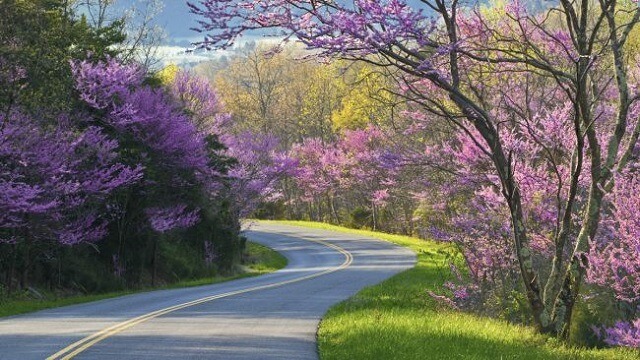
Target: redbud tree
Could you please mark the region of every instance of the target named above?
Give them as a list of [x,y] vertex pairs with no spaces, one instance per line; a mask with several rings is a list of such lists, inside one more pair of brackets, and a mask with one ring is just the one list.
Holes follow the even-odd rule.
[[[635,73],[638,66],[625,47],[640,18],[638,5],[628,1],[604,0],[549,1],[551,8],[541,13],[530,13],[518,2],[510,2],[494,16],[476,7],[464,6],[459,0],[385,1],[357,0],[350,1],[296,0],[204,0],[189,6],[200,17],[199,30],[207,34],[201,46],[207,48],[227,48],[242,34],[256,30],[279,29],[284,37],[298,40],[320,56],[365,61],[387,68],[405,87],[404,96],[439,121],[456,127],[474,147],[467,160],[480,164],[491,185],[488,190],[499,196],[494,199],[508,217],[510,232],[510,248],[535,323],[541,332],[567,336],[574,307],[589,264],[588,258],[599,231],[606,206],[606,196],[615,186],[617,174],[625,170],[632,159],[640,131],[640,121],[634,109],[638,96]],[[547,208],[550,257],[548,261],[534,263],[536,225],[530,212],[535,206]],[[531,192],[542,189],[528,180],[535,176],[552,179],[545,188],[555,196],[540,202]],[[552,133],[559,128],[563,137],[563,149],[555,149],[536,136],[542,133]],[[543,121],[535,117],[566,105],[566,114]],[[525,84],[518,94],[506,92],[508,84]],[[533,145],[537,146],[538,161],[527,158]],[[517,146],[522,138],[524,148]]]

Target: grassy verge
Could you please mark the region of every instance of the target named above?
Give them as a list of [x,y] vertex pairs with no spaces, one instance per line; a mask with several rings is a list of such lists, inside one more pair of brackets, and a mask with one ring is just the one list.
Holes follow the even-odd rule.
[[440,288],[443,278],[434,261],[443,247],[435,243],[410,237],[350,229],[319,223],[281,221],[277,223],[337,231],[374,237],[410,248],[418,254],[418,263],[414,268],[401,273],[377,285],[364,289],[352,298],[333,307],[326,315],[321,324],[318,333],[319,350],[322,360],[348,359],[553,359],[639,359],[640,353],[626,349],[586,349],[566,346],[553,339],[535,333],[532,328],[513,325],[506,322],[444,309],[427,295],[427,290],[435,290]]
[[287,262],[286,258],[270,248],[260,245],[256,243],[248,242],[245,254],[245,263],[243,267],[243,271],[232,276],[219,276],[193,280],[179,282],[153,289],[148,288],[107,293],[57,298],[51,295],[45,294],[45,298],[40,300],[31,298],[24,299],[20,298],[0,299],[0,317],[20,314],[50,308],[82,303],[116,297],[133,293],[161,289],[201,286],[248,277],[255,276],[275,271],[286,266]]
[[247,245],[248,249],[245,260],[245,264],[249,269],[248,273],[251,275],[270,273],[285,267],[287,264],[287,259],[279,253],[265,246],[256,243],[248,242]]

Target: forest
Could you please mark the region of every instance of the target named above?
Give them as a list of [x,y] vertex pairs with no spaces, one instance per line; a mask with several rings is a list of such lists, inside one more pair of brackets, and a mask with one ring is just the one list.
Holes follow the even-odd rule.
[[[583,345],[640,347],[640,12],[637,1],[594,0],[539,2],[495,1],[470,4],[457,1],[353,1],[207,0],[189,3],[205,39],[194,45],[201,49],[235,49],[231,54],[185,69],[176,65],[154,66],[131,55],[123,20],[95,24],[62,1],[5,0],[0,7],[0,297],[35,287],[81,292],[97,292],[232,272],[241,260],[246,241],[241,233],[242,218],[308,220],[411,236],[448,245],[446,270],[450,279],[428,295],[446,307],[534,327],[540,333],[566,340],[574,330],[584,335]],[[235,43],[252,30],[279,30],[276,41]]]
[[245,154],[244,145],[258,151],[269,144],[246,143],[226,130],[230,117],[222,108],[218,94],[209,83],[185,71],[163,79],[161,73],[151,71],[133,57],[127,58],[128,48],[120,45],[126,42],[123,22],[115,21],[101,27],[91,26],[86,17],[75,14],[65,1],[16,1],[3,1],[0,7],[2,50],[1,54],[0,133],[0,274],[3,295],[37,287],[85,293],[103,292],[233,272],[245,245],[239,221],[268,187],[269,178],[256,178],[248,168],[258,166],[253,158],[239,159],[234,154]]

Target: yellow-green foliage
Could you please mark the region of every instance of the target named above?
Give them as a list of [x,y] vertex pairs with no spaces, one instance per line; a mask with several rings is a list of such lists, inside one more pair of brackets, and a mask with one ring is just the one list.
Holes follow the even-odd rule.
[[341,62],[337,61],[330,64],[305,64],[296,68],[295,78],[304,79],[304,82],[300,82],[301,88],[299,88],[297,94],[301,95],[301,107],[298,119],[298,127],[303,128],[310,123],[329,123],[333,112],[340,106],[340,101],[346,92],[347,88],[338,75],[342,66]]
[[166,66],[157,73],[156,76],[160,81],[163,85],[167,85],[172,84],[177,74],[180,69],[177,65],[173,64],[171,64]]
[[[635,25],[629,35],[626,43],[624,49],[631,64],[635,64],[635,60],[640,54],[640,26]],[[625,25],[632,19],[634,12],[632,11],[640,5],[629,0],[624,0],[617,6],[618,10],[616,14],[616,19],[619,25]]]
[[490,22],[497,22],[504,18],[506,11],[505,7],[508,5],[509,1],[503,0],[492,0],[484,4],[481,4],[480,8],[480,12],[484,18]]
[[306,86],[314,81],[312,74],[305,72],[309,65],[295,60],[300,50],[294,47],[287,47],[282,52],[269,55],[264,54],[271,48],[265,46],[249,51],[245,51],[241,56],[232,58],[228,66],[216,74],[214,84],[225,105],[225,111],[231,113],[234,118],[234,131],[244,131],[271,132],[277,129],[279,135],[282,139],[290,137],[297,127],[295,122],[300,113],[301,98],[306,94]]
[[368,66],[364,66],[357,74],[353,85],[342,100],[340,109],[333,113],[331,118],[334,129],[339,130],[349,129],[349,130],[365,128],[368,124],[378,122],[387,122],[391,116],[391,105],[393,102],[393,95],[387,91],[390,87],[384,76],[377,70]]

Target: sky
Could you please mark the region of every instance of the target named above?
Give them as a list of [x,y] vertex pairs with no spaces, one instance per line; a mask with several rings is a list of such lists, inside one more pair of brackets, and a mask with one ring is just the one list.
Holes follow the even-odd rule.
[[[217,58],[224,55],[229,55],[230,51],[217,51],[207,52],[203,51],[187,52],[187,49],[193,48],[192,43],[202,40],[205,35],[190,29],[197,26],[197,17],[189,12],[190,10],[186,3],[187,0],[162,0],[164,7],[162,11],[155,19],[155,24],[161,26],[164,30],[167,36],[161,45],[158,50],[161,60],[161,65],[175,64],[185,66],[189,66],[199,62],[205,61]],[[128,9],[137,4],[143,4],[150,0],[116,0],[116,6],[117,12]],[[249,41],[261,41],[263,36],[244,36],[242,40],[237,43],[240,46]],[[197,4],[199,0],[189,0]]]
[[[189,8],[184,0],[164,0],[164,9],[157,19],[157,24],[164,28],[167,35],[165,42],[158,51],[164,65],[173,64],[183,65],[196,63],[209,60],[217,57],[223,55],[219,53],[189,53],[184,50],[190,48],[192,43],[203,39],[203,35],[190,29],[197,25],[196,16],[190,13]],[[135,2],[130,0],[120,0],[124,3],[126,2],[130,3]]]
[[[175,43],[184,43],[185,46],[194,41],[202,39],[202,35],[190,29],[196,26],[197,24],[196,16],[190,13],[186,1],[180,0],[164,0],[165,6],[157,21],[159,25],[164,27],[168,34],[170,42]],[[125,0],[121,2],[134,2]]]

